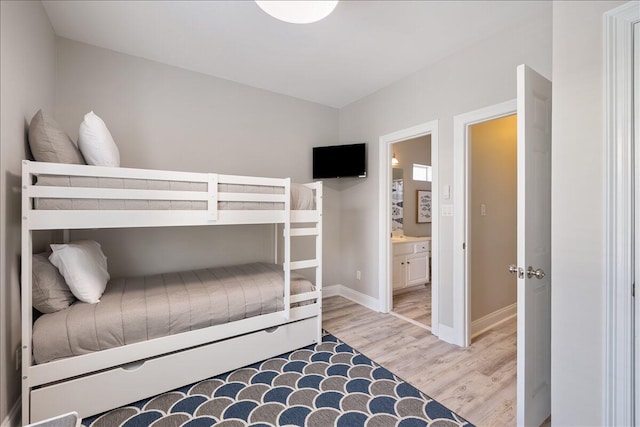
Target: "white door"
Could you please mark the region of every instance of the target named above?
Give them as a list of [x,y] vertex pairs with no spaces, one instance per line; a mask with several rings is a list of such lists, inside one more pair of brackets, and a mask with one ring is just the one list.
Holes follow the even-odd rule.
[[551,82],[522,64],[517,70],[517,117],[518,124],[517,145],[518,239],[517,248],[518,266],[521,270],[518,275],[517,309],[517,426],[539,426],[550,414],[550,346],[551,330],[550,313],[551,243]]

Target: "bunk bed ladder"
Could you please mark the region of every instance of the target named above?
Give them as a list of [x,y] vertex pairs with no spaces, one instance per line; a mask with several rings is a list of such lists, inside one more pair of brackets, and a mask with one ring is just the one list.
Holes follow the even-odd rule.
[[[288,235],[285,232],[285,257],[289,262],[290,270],[294,270],[311,268],[315,268],[315,292],[292,296],[289,302],[294,303],[309,300],[309,295],[314,294],[317,306],[320,314],[322,313],[322,213],[322,182],[312,183],[306,185],[314,190],[316,209],[318,216],[313,222],[313,227],[290,228]],[[291,262],[286,252],[287,239],[290,245],[290,237],[303,237],[312,235],[315,239],[315,258]],[[317,343],[322,342],[322,326],[320,320],[317,329]],[[321,319],[321,315],[317,318]]]
[[291,257],[291,200],[290,191],[291,185],[290,178],[286,178],[285,191],[286,196],[285,200],[284,209],[285,215],[283,227],[283,235],[284,239],[283,248],[284,290],[284,313],[286,321],[290,319],[291,299],[291,272],[292,268]]

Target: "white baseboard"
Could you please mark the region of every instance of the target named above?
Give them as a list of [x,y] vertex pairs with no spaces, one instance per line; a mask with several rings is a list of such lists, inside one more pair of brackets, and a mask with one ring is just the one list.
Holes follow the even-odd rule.
[[20,421],[21,411],[21,398],[18,398],[5,418],[2,422],[1,427],[16,427],[21,425]]
[[326,298],[334,296],[341,296],[366,307],[374,311],[379,312],[380,305],[379,300],[340,284],[328,286],[323,287],[323,298]]
[[340,287],[343,285],[331,285],[329,286],[323,286],[322,290],[322,294],[323,298],[327,298],[340,295]]
[[471,323],[471,336],[472,338],[477,336],[505,321],[510,319],[517,315],[517,302],[495,311],[476,320]]

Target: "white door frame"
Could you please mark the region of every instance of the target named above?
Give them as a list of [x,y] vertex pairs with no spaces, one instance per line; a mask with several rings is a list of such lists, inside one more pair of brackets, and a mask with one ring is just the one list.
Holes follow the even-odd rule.
[[605,188],[605,232],[606,236],[605,261],[605,367],[604,425],[635,425],[640,415],[634,412],[634,395],[639,385],[634,382],[634,306],[632,298],[633,268],[633,241],[630,231],[633,225],[633,125],[633,88],[633,25],[640,20],[640,2],[633,1],[604,13],[604,116],[606,169]]
[[454,172],[454,187],[456,191],[454,197],[453,235],[453,328],[454,344],[464,347],[470,346],[471,327],[470,310],[470,282],[468,274],[470,259],[467,248],[467,242],[469,242],[469,211],[468,207],[469,151],[469,127],[476,124],[515,114],[517,110],[516,98],[508,101],[455,116],[454,121],[454,152],[453,156]]
[[[634,192],[635,196],[634,225],[634,235],[637,236],[640,229],[640,145],[638,141],[640,133],[640,100],[640,21],[634,24],[635,31],[634,46],[634,86],[635,90],[634,95],[634,103],[635,119],[634,130],[635,158],[635,167],[634,171],[635,177]],[[635,298],[634,316],[635,320],[635,352],[634,357],[635,387],[635,402],[634,417],[636,417],[636,424],[638,424],[637,419],[640,415],[640,306],[640,298]],[[636,238],[635,243],[635,279],[634,283],[640,283],[640,239]]]
[[438,165],[439,161],[438,154],[438,119],[382,136],[379,139],[379,239],[379,290],[380,312],[387,313],[391,311],[392,297],[392,268],[391,224],[391,163],[392,155],[391,144],[426,135],[431,135],[432,191],[432,238],[431,242],[432,272],[432,320],[431,333],[438,336],[438,285],[439,271],[438,254],[439,214]]

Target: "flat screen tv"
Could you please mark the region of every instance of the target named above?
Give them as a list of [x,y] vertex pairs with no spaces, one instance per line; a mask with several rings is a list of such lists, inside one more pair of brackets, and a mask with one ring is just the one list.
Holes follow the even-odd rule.
[[366,177],[366,143],[355,144],[317,147],[313,147],[313,179],[339,178],[348,177]]

